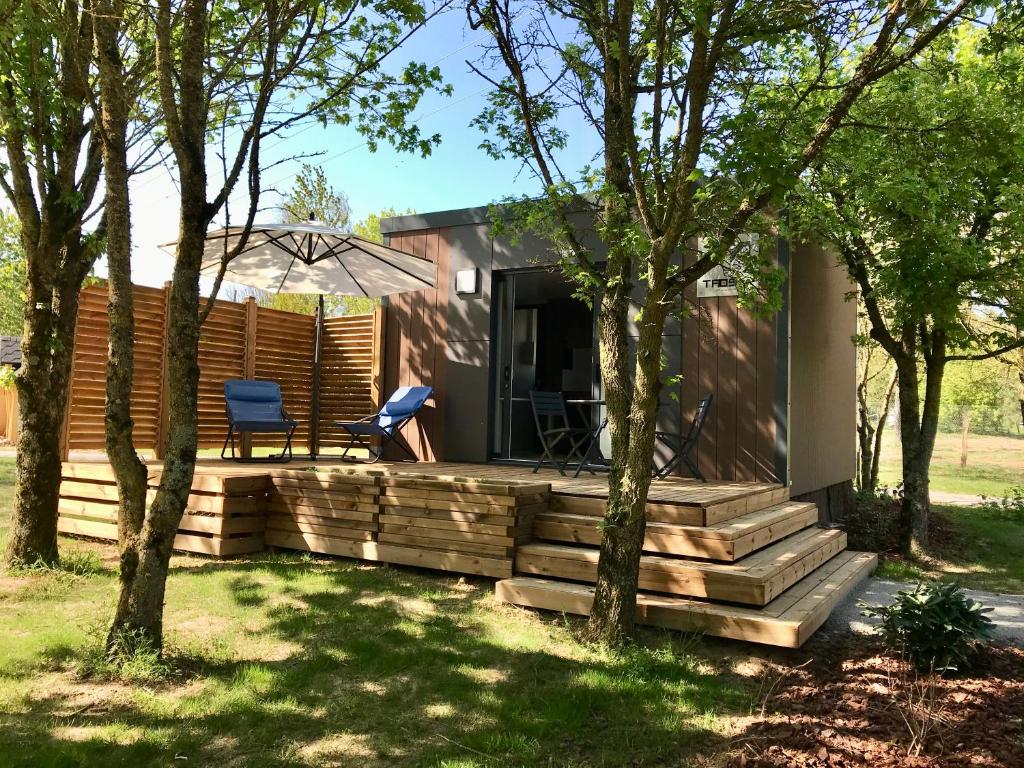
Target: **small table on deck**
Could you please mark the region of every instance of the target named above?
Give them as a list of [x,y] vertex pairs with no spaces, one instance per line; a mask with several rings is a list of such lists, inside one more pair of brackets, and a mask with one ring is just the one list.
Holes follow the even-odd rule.
[[[578,477],[584,467],[593,473],[595,466],[608,470],[608,462],[601,451],[600,444],[600,438],[609,421],[605,416],[593,432],[583,459],[577,467],[574,477]],[[603,399],[567,399],[566,403],[577,407],[581,415],[590,422],[584,411],[588,407],[598,406],[603,407],[607,402]],[[679,451],[681,446],[673,445],[656,434],[656,442],[660,442],[675,454]],[[659,469],[652,455],[651,462],[652,473],[657,478]],[[659,402],[659,409],[663,406],[671,403]],[[674,459],[674,454],[665,466],[671,463]],[[591,459],[596,448],[596,456]]]

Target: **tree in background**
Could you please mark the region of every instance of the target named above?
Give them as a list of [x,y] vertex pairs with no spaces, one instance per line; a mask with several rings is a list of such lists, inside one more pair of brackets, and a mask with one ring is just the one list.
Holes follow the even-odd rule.
[[858,288],[870,323],[870,336],[893,358],[898,374],[903,490],[900,519],[901,547],[908,554],[925,548],[928,539],[929,469],[939,422],[943,379],[948,361],[995,357],[1018,347],[1022,341],[998,326],[981,327],[973,322],[974,307],[985,307],[1003,316],[1008,327],[1024,327],[1024,217],[1019,202],[1024,183],[1024,58],[1020,44],[1008,43],[994,51],[980,30],[964,27],[876,86],[850,114],[827,155],[814,165],[804,194],[794,201],[795,216],[830,237]]
[[[284,222],[292,223],[310,220],[343,230],[348,229],[351,213],[347,196],[330,185],[323,170],[318,166],[304,164],[282,206]],[[313,294],[274,294],[266,292],[257,292],[256,297],[260,305],[276,309],[311,315],[317,312],[319,296]],[[324,296],[325,316],[334,316],[372,312],[377,302],[373,298],[337,296]]]
[[[201,325],[211,310],[228,263],[242,248],[260,205],[263,140],[310,119],[349,121],[372,143],[385,139],[401,150],[428,153],[439,137],[424,137],[407,119],[425,90],[439,86],[440,70],[412,62],[396,75],[383,71],[383,62],[430,17],[421,4],[407,0],[382,0],[371,7],[348,0],[321,2],[307,0],[255,3],[244,0],[156,0],[150,7],[149,26],[137,32],[155,42],[156,95],[162,128],[177,170],[180,207],[172,281],[168,295],[168,338],[173,339],[167,358],[168,425],[161,481],[145,514],[119,533],[122,548],[132,548],[133,573],[122,574],[120,598],[109,636],[112,650],[120,638],[161,649],[164,594],[173,542],[191,489],[197,450],[198,353]],[[211,296],[204,304],[200,301],[199,280],[207,230],[217,215],[232,224],[227,202],[237,184],[243,183],[249,200],[238,245],[225,250]],[[121,474],[134,463],[113,466],[121,489],[128,487]],[[216,137],[216,166],[206,152],[211,138]],[[143,46],[143,40],[128,38],[128,45]],[[220,179],[210,178],[219,164]]]
[[101,238],[86,231],[101,173],[101,150],[92,112],[94,84],[91,68],[93,39],[92,16],[71,0],[41,0],[37,2],[2,0],[0,6],[0,144],[4,152],[0,168],[0,186],[17,217],[25,266],[22,366],[17,377],[20,418],[15,499],[11,530],[4,557],[7,566],[57,562],[57,508],[61,471],[60,442],[64,424],[74,333],[81,287],[101,249]]
[[1005,370],[995,358],[981,360],[961,362],[950,364],[944,378],[942,398],[940,409],[940,425],[961,433],[960,467],[966,467],[968,463],[969,435],[972,429],[976,432],[999,433],[1002,407],[1005,401],[1006,383]]
[[20,336],[23,329],[25,305],[26,277],[26,260],[21,241],[20,225],[17,215],[0,210],[0,335]]
[[[585,0],[468,0],[469,23],[490,33],[494,45],[474,68],[492,85],[488,107],[475,121],[487,135],[483,147],[494,156],[521,158],[541,185],[541,198],[508,201],[518,224],[552,240],[564,274],[576,284],[580,296],[598,304],[599,357],[611,446],[609,488],[589,635],[616,646],[632,635],[661,380],[661,344],[666,318],[685,312],[684,292],[714,265],[735,266],[744,303],[777,308],[781,278],[766,247],[750,247],[749,233],[768,233],[777,226],[768,213],[783,206],[785,195],[820,154],[866,88],[905,64],[959,17],[972,2],[805,3],[744,0],[612,2]],[[569,123],[590,129],[602,146],[597,168],[562,169],[559,153],[579,137],[565,132]],[[595,233],[606,251],[598,257],[583,244]]]
[[283,203],[283,220],[287,223],[292,223],[311,220],[346,231],[349,225],[351,211],[347,197],[344,193],[336,191],[328,182],[322,167],[303,164],[301,169]]
[[860,491],[873,493],[877,490],[883,433],[892,407],[896,384],[896,370],[887,354],[870,336],[869,322],[863,312],[859,312],[857,344],[857,401],[858,405],[857,426],[858,441],[857,486]]
[[[1019,415],[1020,421],[1017,422],[1019,430],[1024,430],[1024,343],[1016,349],[999,356],[1001,362],[1009,367],[1012,373],[1016,378],[1016,383],[1017,401],[1019,409]],[[1024,336],[1024,332],[1018,330],[1017,337]]]
[[380,211],[379,213],[369,213],[366,218],[354,224],[353,229],[354,233],[369,240],[383,244],[384,240],[380,225],[382,219],[406,215],[412,215],[417,212],[413,209],[409,208],[404,211],[399,211],[394,208],[390,207]]

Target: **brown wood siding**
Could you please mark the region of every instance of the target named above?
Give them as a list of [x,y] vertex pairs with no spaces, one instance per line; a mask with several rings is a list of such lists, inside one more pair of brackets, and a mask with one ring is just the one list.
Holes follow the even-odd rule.
[[384,398],[401,386],[425,385],[434,387],[433,398],[425,405],[413,427],[407,428],[403,434],[413,451],[421,460],[434,461],[444,458],[444,443],[445,371],[447,359],[447,318],[449,271],[449,248],[445,229],[435,228],[426,230],[391,234],[389,241],[391,247],[431,260],[438,265],[437,280],[438,288],[393,296],[388,303],[385,330]]
[[[682,422],[685,431],[691,423],[696,403],[709,392],[715,398],[696,451],[698,466],[708,479],[779,482],[775,469],[775,394],[776,380],[775,321],[756,317],[739,307],[734,297],[700,299],[701,319],[689,318],[683,321],[682,354]],[[695,289],[691,289],[690,299],[696,301]]]

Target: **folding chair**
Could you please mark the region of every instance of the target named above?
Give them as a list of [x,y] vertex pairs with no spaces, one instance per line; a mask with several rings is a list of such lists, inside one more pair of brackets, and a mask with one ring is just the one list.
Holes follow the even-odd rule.
[[[227,459],[226,453],[229,442],[231,446],[231,459],[235,461],[264,462],[289,462],[292,458],[292,437],[299,423],[289,417],[284,408],[279,384],[274,381],[230,380],[224,382],[225,404],[229,426],[228,433],[222,448],[221,459]],[[282,433],[286,435],[285,445],[280,455],[256,459],[236,456],[235,433],[240,435],[258,433]]]
[[[544,450],[533,471],[538,472],[546,458],[556,467],[561,475],[565,475],[565,467],[575,455],[583,466],[596,430],[588,428],[572,427],[569,421],[565,401],[561,392],[551,392],[531,390],[529,394],[538,435]],[[554,450],[563,441],[568,441],[569,446],[564,460],[560,462],[555,458]],[[587,453],[580,450],[585,444],[588,449]]]
[[684,436],[665,432],[656,432],[656,439],[668,447],[672,452],[671,458],[660,468],[654,467],[654,476],[658,478],[665,478],[675,470],[682,462],[694,477],[704,483],[706,479],[697,465],[690,456],[700,437],[713,398],[713,394],[707,394],[698,404],[688,432]]
[[[361,447],[366,448],[372,458],[368,463],[373,463],[381,459],[386,443],[393,442],[415,463],[417,458],[399,435],[400,430],[413,419],[432,393],[432,387],[427,386],[399,387],[378,413],[369,415],[355,422],[334,422],[334,425],[347,431]],[[375,437],[381,438],[380,450],[374,454],[371,442],[364,442],[364,438],[371,439]],[[352,446],[351,441],[343,453],[341,458],[346,458],[349,450]]]

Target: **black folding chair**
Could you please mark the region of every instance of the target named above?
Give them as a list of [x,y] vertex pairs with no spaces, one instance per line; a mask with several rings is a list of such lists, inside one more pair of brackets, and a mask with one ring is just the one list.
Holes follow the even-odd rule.
[[703,482],[707,480],[691,457],[691,454],[699,439],[713,398],[713,394],[709,394],[699,402],[689,429],[686,435],[680,435],[664,432],[656,432],[656,439],[672,450],[672,456],[663,466],[654,468],[654,476],[658,478],[664,478],[671,474],[681,463],[685,465],[694,478]]
[[[588,449],[594,435],[594,430],[588,428],[574,427],[570,425],[564,398],[561,392],[551,392],[531,390],[529,394],[538,435],[544,450],[533,471],[538,472],[546,458],[556,467],[561,475],[565,475],[565,466],[576,456],[582,464],[586,459],[586,453],[581,449],[586,445]],[[563,461],[556,460],[554,450],[564,442],[569,445]]]

